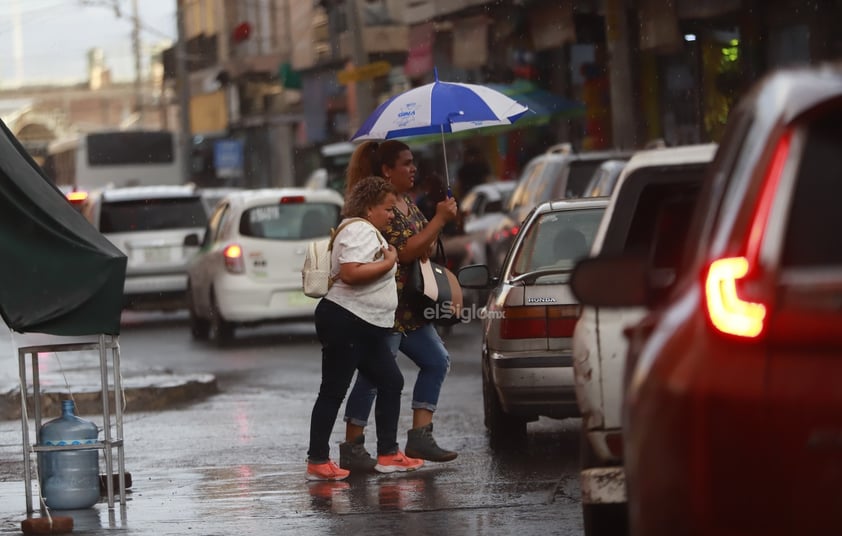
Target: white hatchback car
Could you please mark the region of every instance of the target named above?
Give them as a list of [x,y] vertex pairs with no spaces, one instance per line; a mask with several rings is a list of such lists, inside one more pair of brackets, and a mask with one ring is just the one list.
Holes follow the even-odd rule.
[[245,190],[229,194],[218,203],[210,218],[201,249],[189,265],[188,298],[192,336],[197,339],[212,338],[218,345],[232,340],[236,326],[251,326],[278,321],[312,319],[317,300],[303,295],[301,274],[306,248],[311,241],[328,236],[339,220],[344,198],[335,191],[328,189],[279,188],[273,189]]
[[187,284],[187,262],[197,252],[207,221],[207,214],[201,198],[193,186],[164,185],[109,188],[92,192],[84,202],[81,212],[105,237],[127,255],[127,267],[124,288],[124,306],[133,309],[159,309],[166,310],[184,307]]

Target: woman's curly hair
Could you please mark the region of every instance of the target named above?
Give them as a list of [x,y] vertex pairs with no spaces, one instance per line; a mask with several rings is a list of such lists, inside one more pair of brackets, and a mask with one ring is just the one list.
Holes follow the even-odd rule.
[[346,196],[343,212],[344,217],[365,217],[369,209],[383,202],[385,198],[388,194],[396,195],[396,191],[393,185],[380,177],[372,175],[358,180],[354,186]]
[[388,140],[380,142],[369,140],[358,145],[352,154],[346,169],[346,198],[360,179],[373,175],[382,176],[382,166],[394,167],[401,152],[405,150],[410,150],[409,146],[400,140]]

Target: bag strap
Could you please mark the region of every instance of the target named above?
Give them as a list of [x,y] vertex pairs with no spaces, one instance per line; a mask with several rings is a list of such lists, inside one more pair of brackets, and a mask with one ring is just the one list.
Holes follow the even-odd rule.
[[350,218],[342,222],[335,230],[331,230],[330,240],[328,246],[328,251],[332,251],[334,241],[344,227],[357,221],[361,221],[366,223],[374,229],[381,245],[386,245],[380,232],[369,220],[361,217],[353,217],[355,218]]
[[362,221],[366,222],[370,224],[365,218],[357,217],[353,217],[355,218],[350,218],[344,221],[335,229],[331,230],[330,238],[328,246],[328,251],[332,251],[333,244],[336,237],[346,226],[357,221]]
[[443,242],[440,235],[436,241],[436,245],[435,258],[438,263],[444,266],[448,265],[447,264],[447,257],[444,249]]
[[[328,245],[328,252],[332,251],[334,241],[344,227],[357,221],[361,221],[370,225],[375,231],[381,244],[385,245],[385,244],[379,231],[369,220],[359,217],[353,217],[355,218],[350,218],[342,222],[336,229],[332,229],[330,239]],[[339,277],[338,272],[337,275],[329,277],[331,286]]]

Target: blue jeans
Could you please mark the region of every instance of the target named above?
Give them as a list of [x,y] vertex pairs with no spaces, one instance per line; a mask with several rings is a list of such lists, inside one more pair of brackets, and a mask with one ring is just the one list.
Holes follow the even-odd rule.
[[375,410],[378,454],[389,454],[397,451],[397,430],[403,384],[403,377],[391,351],[390,340],[391,329],[378,327],[366,322],[342,307],[326,299],[322,299],[315,309],[315,323],[317,335],[322,345],[322,380],[311,417],[308,461],[321,462],[329,460],[329,440],[341,405],[356,370],[376,387],[379,393]]
[[[397,357],[398,349],[418,365],[419,369],[413,392],[412,409],[436,410],[441,387],[450,367],[450,357],[441,339],[431,323],[407,333],[393,332],[390,342],[393,356]],[[378,408],[380,403],[377,388],[363,375],[359,374],[346,403],[344,421],[360,426],[366,426],[373,402],[377,396]]]

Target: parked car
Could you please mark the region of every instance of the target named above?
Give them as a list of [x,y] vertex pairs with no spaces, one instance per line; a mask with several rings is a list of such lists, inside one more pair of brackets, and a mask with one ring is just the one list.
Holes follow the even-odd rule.
[[317,300],[303,295],[301,273],[306,247],[311,241],[328,236],[339,220],[343,197],[330,189],[277,188],[273,189],[243,190],[232,193],[219,202],[210,218],[200,250],[189,266],[188,292],[191,333],[196,340],[210,338],[220,345],[234,339],[236,326],[253,326],[269,322],[312,319]]
[[527,423],[541,416],[565,418],[579,415],[573,388],[571,337],[581,309],[568,287],[569,273],[576,261],[587,255],[607,203],[605,198],[554,201],[541,204],[528,216],[499,277],[493,277],[485,264],[463,267],[458,273],[459,284],[467,288],[491,289],[491,293],[482,314],[483,341],[481,358],[485,425],[493,443],[525,436]]
[[[625,478],[622,465],[621,410],[622,383],[627,345],[623,332],[624,327],[640,319],[645,313],[644,307],[604,308],[585,306],[573,335],[573,365],[576,395],[583,418],[580,460],[583,516],[585,536],[622,533],[626,522]],[[636,153],[625,166],[612,195],[591,250],[591,255],[615,256],[634,253],[652,259],[660,270],[675,269],[676,252],[686,236],[688,218],[698,195],[705,171],[717,149],[715,143],[642,151]],[[654,238],[660,227],[669,225],[676,240],[667,245],[662,240],[656,250]]]
[[613,190],[627,162],[627,159],[613,159],[602,162],[594,173],[584,191],[581,197],[607,197],[611,196]]
[[[670,534],[821,535],[842,533],[842,510],[838,507],[842,485],[842,398],[839,383],[842,373],[842,241],[833,230],[842,228],[838,199],[842,198],[842,69],[838,66],[776,72],[753,87],[732,113],[714,161],[707,173],[685,243],[684,258],[673,273],[663,273],[640,257],[596,258],[581,262],[574,275],[576,294],[585,302],[599,306],[648,306],[650,312],[629,330],[630,339],[623,419],[624,453],[631,534],[657,536]],[[656,240],[673,240],[669,225]]]
[[504,208],[508,202],[517,184],[515,181],[495,181],[478,185],[470,190],[459,203],[460,213],[462,220],[462,229],[467,235],[479,231],[483,232],[503,216]]
[[124,306],[133,309],[154,309],[169,310],[183,308],[187,283],[187,263],[197,250],[208,218],[199,195],[192,186],[137,186],[96,190],[87,197],[81,210],[85,218],[128,257],[124,290]]
[[493,273],[497,273],[502,266],[521,224],[533,208],[539,204],[551,200],[582,197],[590,179],[601,163],[606,160],[628,156],[628,153],[612,151],[587,152],[579,153],[574,152],[570,144],[561,144],[552,147],[543,154],[536,156],[526,165],[519,178],[506,210],[506,215],[500,221],[496,227],[488,231],[486,238],[486,255],[487,263]]
[[[500,220],[505,217],[504,208],[516,185],[515,181],[496,181],[478,185],[469,191],[459,202],[461,222],[459,226],[461,232],[454,235],[446,235],[441,238],[448,261],[448,267],[455,272],[461,267],[473,264],[487,264],[486,251],[486,237],[490,229],[495,228]],[[469,290],[465,294],[466,303],[485,303],[486,291]]]

